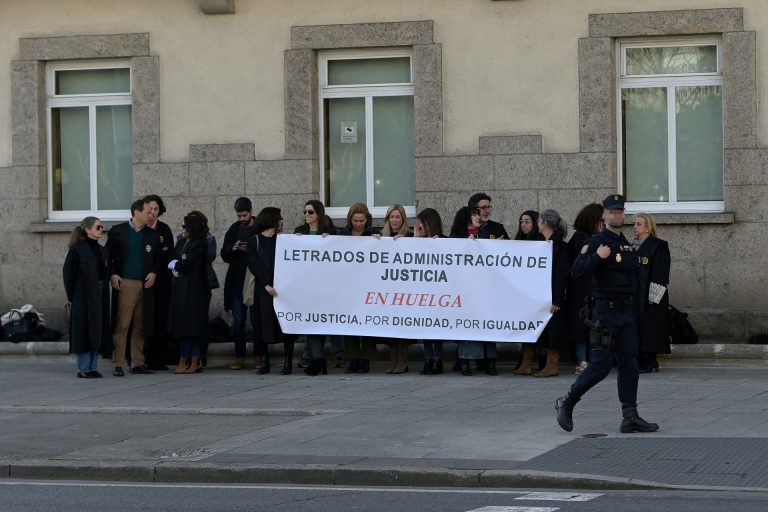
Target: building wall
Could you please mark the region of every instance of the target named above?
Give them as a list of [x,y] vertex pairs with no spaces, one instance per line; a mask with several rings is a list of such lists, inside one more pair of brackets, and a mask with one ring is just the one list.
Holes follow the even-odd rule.
[[[20,161],[14,152],[13,108],[22,113],[12,81],[23,74],[34,83],[40,70],[23,57],[20,40],[36,41],[40,38],[113,34],[147,34],[148,51],[132,58],[148,72],[147,98],[161,110],[155,119],[149,113],[140,154],[134,153],[135,195],[152,192],[164,196],[170,209],[165,220],[176,229],[184,212],[194,208],[209,213],[218,239],[233,219],[232,201],[241,194],[253,196],[256,208],[273,204],[284,208],[287,226],[298,223],[301,205],[319,190],[312,130],[291,134],[291,115],[309,123],[295,99],[306,93],[298,60],[312,52],[299,48],[293,27],[403,22],[431,22],[428,41],[419,40],[425,60],[439,67],[424,72],[423,89],[439,87],[438,102],[426,106],[422,120],[433,139],[417,150],[417,196],[420,207],[435,206],[447,221],[472,191],[487,190],[494,198],[494,216],[512,231],[521,210],[555,207],[570,221],[581,206],[616,189],[615,137],[610,136],[612,119],[590,117],[607,106],[589,104],[594,99],[614,100],[589,91],[606,87],[600,54],[610,50],[610,35],[590,33],[600,28],[589,15],[628,11],[625,1],[492,0],[371,1],[349,2],[335,1],[235,1],[236,14],[205,15],[192,0],[114,2],[13,0],[0,4],[0,70],[0,150],[0,230],[6,243],[0,250],[0,310],[31,301],[60,321],[64,299],[60,274],[69,226],[44,225],[47,210],[44,154],[38,159],[44,140],[30,150],[31,160]],[[696,323],[707,335],[736,339],[767,328],[766,278],[753,272],[768,263],[764,254],[768,155],[768,135],[757,127],[766,125],[768,108],[756,98],[765,96],[768,61],[761,49],[768,47],[768,7],[762,0],[744,0],[737,4],[714,0],[646,0],[642,11],[743,8],[743,25],[734,29],[755,65],[751,79],[740,70],[730,86],[753,85],[746,95],[755,101],[737,105],[745,122],[726,146],[726,215],[662,217],[661,236],[669,240],[673,255],[672,303],[694,310]],[[297,148],[303,134],[309,145]],[[14,67],[26,62],[23,73]]]

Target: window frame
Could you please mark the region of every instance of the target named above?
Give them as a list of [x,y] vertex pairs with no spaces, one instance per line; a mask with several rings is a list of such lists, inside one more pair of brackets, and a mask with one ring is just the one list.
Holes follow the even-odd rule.
[[[676,87],[693,86],[720,86],[724,97],[722,38],[714,36],[702,37],[669,37],[633,39],[624,39],[617,41],[616,48],[616,124],[617,183],[620,193],[626,193],[625,188],[623,161],[623,124],[622,91],[626,89],[653,88],[663,88],[667,90],[668,161],[667,165],[668,189],[669,200],[665,202],[626,202],[627,213],[645,212],[656,213],[704,213],[725,211],[725,197],[719,201],[678,201],[676,173],[676,129],[675,93]],[[634,75],[626,76],[626,48],[669,47],[673,46],[716,46],[717,71],[706,73],[686,73],[655,75]],[[725,183],[725,165],[723,161],[723,196]],[[722,121],[723,138],[725,138],[724,115]]]
[[[363,98],[365,103],[366,134],[366,195],[363,199],[373,217],[384,218],[388,207],[382,206],[374,207],[373,152],[373,98],[389,96],[414,96],[414,85],[413,52],[411,47],[406,48],[352,49],[318,51],[317,59],[318,73],[318,119],[319,155],[318,159],[319,173],[319,196],[327,204],[325,156],[325,105],[324,100],[338,98]],[[328,62],[334,60],[349,60],[387,58],[398,58],[409,57],[411,83],[397,83],[354,85],[328,85]],[[349,207],[326,207],[326,213],[333,218],[346,218]],[[416,204],[412,205],[403,205],[408,216],[416,216]]]
[[[134,88],[134,73],[130,61],[121,59],[119,60],[76,60],[60,62],[50,62],[46,64],[46,115],[48,198],[48,221],[78,221],[89,215],[96,216],[106,221],[120,220],[130,216],[130,210],[101,210],[97,209],[81,210],[53,210],[54,184],[52,122],[52,112],[53,108],[88,107],[89,116],[90,205],[97,205],[97,174],[96,121],[96,106],[133,106],[132,96]],[[69,71],[101,69],[129,69],[129,91],[125,93],[111,93],[55,95],[56,71]]]

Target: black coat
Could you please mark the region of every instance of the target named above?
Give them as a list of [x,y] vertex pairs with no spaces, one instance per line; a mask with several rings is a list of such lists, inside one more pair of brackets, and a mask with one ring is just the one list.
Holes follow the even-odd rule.
[[273,286],[277,234],[270,237],[258,234],[248,239],[248,268],[255,278],[254,304],[258,317],[259,332],[254,336],[255,343],[270,344],[291,341],[292,337],[284,335],[281,329],[274,310],[273,297],[266,291],[265,286]]
[[556,230],[551,237],[553,255],[551,283],[552,293],[552,304],[562,308],[554,313],[540,337],[539,342],[543,348],[555,350],[564,350],[567,346],[567,314],[565,309],[567,284],[570,271],[570,258],[568,252],[568,246],[564,240],[562,231]]
[[256,229],[254,221],[248,226],[243,226],[238,220],[230,226],[225,235],[220,254],[223,261],[228,264],[227,272],[225,277],[224,290],[224,307],[225,311],[232,311],[232,293],[235,287],[243,288],[247,269],[247,257],[246,252],[232,250],[237,241],[246,241],[256,234]]
[[154,338],[164,338],[167,332],[167,326],[166,326],[172,283],[172,275],[170,270],[168,270],[167,265],[174,257],[175,253],[174,248],[174,240],[172,231],[168,225],[158,220],[155,230],[158,236],[159,250],[159,254],[157,268],[157,276],[154,287],[155,301],[155,327]]
[[653,304],[648,301],[649,288],[651,281],[668,287],[670,273],[671,259],[667,241],[650,236],[637,248],[637,254],[640,260],[637,293],[633,303],[636,315],[638,331],[639,350],[643,352],[656,353],[670,353],[669,337],[667,327],[667,314],[669,302],[669,295],[667,290],[659,304]]
[[[294,234],[299,234],[308,235],[310,230],[309,224],[305,223],[296,227],[294,230]],[[335,227],[331,223],[324,228],[323,232],[317,234],[323,234],[336,235],[337,231]]]
[[[569,275],[569,279],[567,287],[566,312],[568,327],[568,340],[572,345],[578,342],[583,342],[589,339],[589,329],[584,325],[583,321],[579,316],[579,312],[585,305],[585,299],[591,297],[592,285],[590,276],[583,276],[576,278]],[[582,248],[587,242],[590,236],[582,231],[577,230],[572,235],[568,243],[568,253],[570,261],[575,261],[579,254]]]
[[208,240],[192,240],[188,242],[182,238],[177,244],[175,253],[177,261],[174,269],[181,275],[173,278],[173,283],[168,321],[168,332],[173,338],[182,339],[206,337],[208,329],[208,317],[211,294],[208,284],[206,269],[208,254]]
[[[128,256],[129,244],[129,230],[134,228],[127,222],[114,225],[109,232],[106,247],[110,260],[110,267],[112,275],[122,276],[123,269]],[[142,230],[144,241],[141,249],[141,264],[144,280],[149,273],[159,274],[160,248],[158,234],[146,225]],[[154,318],[155,292],[154,287],[144,288],[142,293],[143,311],[143,327],[145,336],[151,338],[154,333]],[[113,306],[117,305],[119,298],[119,290],[113,290]]]
[[[63,268],[64,285],[68,300],[71,304],[70,333],[70,353],[84,353],[98,350],[111,345],[110,312],[108,257],[107,251],[94,240],[88,239],[70,248],[65,260]],[[95,244],[101,257],[97,258],[91,244]]]
[[477,237],[480,239],[499,239],[510,240],[509,236],[504,227],[503,224],[490,220],[486,224],[481,227]]

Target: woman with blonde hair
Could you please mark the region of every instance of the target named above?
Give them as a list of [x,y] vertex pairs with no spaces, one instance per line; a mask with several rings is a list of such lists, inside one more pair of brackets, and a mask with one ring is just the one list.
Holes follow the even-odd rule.
[[[385,218],[384,225],[379,236],[388,237],[392,237],[411,236],[405,210],[403,206],[399,204],[394,204],[388,208]],[[408,371],[408,352],[409,340],[390,338],[382,341],[390,345],[390,365],[386,373],[391,374],[400,374]]]
[[[349,363],[345,373],[368,373],[370,369],[370,362],[376,355],[376,344],[372,339],[364,336],[352,336],[348,335],[343,337],[345,349],[345,356]],[[372,222],[372,217],[366,204],[358,202],[353,204],[349,209],[347,216],[347,224],[337,232],[339,236],[369,236],[373,235]]]
[[389,236],[393,237],[400,236],[410,236],[410,231],[405,210],[403,206],[399,204],[394,204],[388,208],[385,218],[384,226],[381,231],[381,236]]
[[670,347],[667,326],[667,315],[669,303],[668,288],[671,263],[668,243],[656,236],[656,223],[654,218],[646,213],[637,213],[633,228],[637,253],[640,260],[640,268],[636,292],[633,303],[637,322],[639,352],[638,363],[640,373],[658,372],[659,366],[656,356],[659,353],[670,353]]

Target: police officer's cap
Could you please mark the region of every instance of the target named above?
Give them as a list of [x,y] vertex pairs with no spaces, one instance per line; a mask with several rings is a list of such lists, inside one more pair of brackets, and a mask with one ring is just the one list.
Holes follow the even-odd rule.
[[608,196],[603,200],[602,205],[605,210],[615,210],[619,209],[624,210],[625,208],[625,199],[623,195],[617,194],[613,194]]

